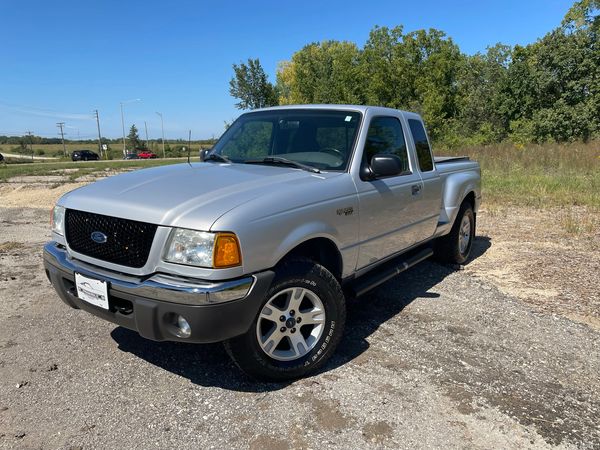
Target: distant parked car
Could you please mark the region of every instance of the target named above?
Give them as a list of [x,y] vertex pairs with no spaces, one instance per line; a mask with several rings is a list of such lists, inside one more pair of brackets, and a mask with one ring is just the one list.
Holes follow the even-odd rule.
[[157,155],[156,154],[152,152],[147,150],[142,150],[144,151],[140,151],[137,155],[139,159],[153,159],[157,158]]
[[127,153],[124,159],[128,160],[139,159],[138,154],[134,153]]
[[87,161],[98,160],[100,159],[98,154],[92,151],[88,150],[77,150],[72,153],[72,160],[75,161]]

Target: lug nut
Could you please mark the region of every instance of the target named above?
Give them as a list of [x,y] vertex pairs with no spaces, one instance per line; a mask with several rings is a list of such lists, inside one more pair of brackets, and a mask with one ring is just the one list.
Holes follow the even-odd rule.
[[279,320],[282,322],[284,322],[286,320],[285,316],[281,315],[283,316],[280,316]]
[[286,331],[286,327],[281,327],[280,329],[280,333],[281,331],[282,333]]
[[290,332],[291,330],[291,333],[295,333],[296,329],[297,328],[291,328]]
[[301,323],[302,320],[299,316],[296,320],[297,323]]
[[295,311],[294,310],[290,310],[289,314],[291,315],[289,316],[294,316],[295,315]]

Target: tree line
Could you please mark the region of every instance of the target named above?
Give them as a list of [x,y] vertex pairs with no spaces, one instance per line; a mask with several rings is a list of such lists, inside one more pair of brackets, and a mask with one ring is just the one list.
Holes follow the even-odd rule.
[[559,26],[534,43],[525,46],[496,44],[482,53],[467,56],[444,32],[434,29],[405,32],[403,27],[374,27],[362,49],[352,42],[331,40],[306,45],[278,66],[275,83],[270,82],[258,59],[249,59],[247,63],[233,64],[234,74],[230,82],[230,94],[239,100],[235,105],[240,109],[251,109],[276,105],[318,103],[339,104],[368,104],[417,111],[423,116],[433,139],[444,146],[488,144],[508,140],[518,143],[583,140],[600,137],[600,49],[598,43],[600,27],[600,0],[581,0],[574,3]]

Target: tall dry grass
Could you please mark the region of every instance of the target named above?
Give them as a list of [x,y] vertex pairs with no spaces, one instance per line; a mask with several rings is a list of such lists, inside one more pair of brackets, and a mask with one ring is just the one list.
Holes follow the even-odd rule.
[[469,147],[446,152],[441,150],[440,154],[466,155],[480,162],[482,172],[482,189],[487,203],[500,204],[516,204],[539,207],[556,206],[584,206],[600,210],[600,140],[586,143],[530,145],[522,148],[509,144],[501,144],[489,146]]

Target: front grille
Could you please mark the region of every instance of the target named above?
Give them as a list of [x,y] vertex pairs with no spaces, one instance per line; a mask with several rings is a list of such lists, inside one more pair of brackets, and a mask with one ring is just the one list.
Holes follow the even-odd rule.
[[[156,231],[157,225],[75,210],[67,209],[65,220],[65,232],[67,241],[71,249],[81,254],[112,263],[135,268],[140,268],[146,264]],[[98,243],[91,239],[94,232],[99,232],[106,236],[106,242]]]

